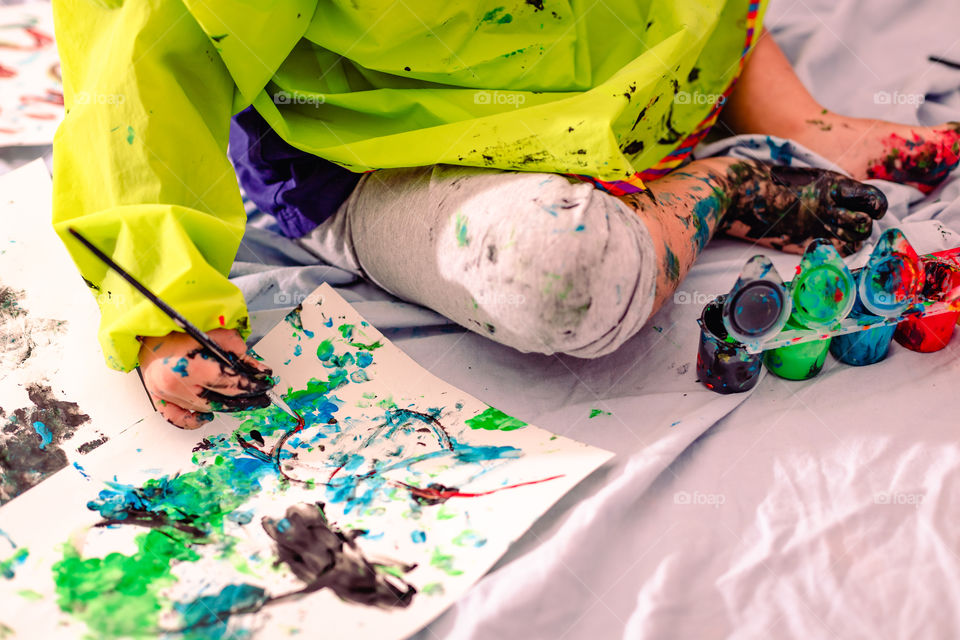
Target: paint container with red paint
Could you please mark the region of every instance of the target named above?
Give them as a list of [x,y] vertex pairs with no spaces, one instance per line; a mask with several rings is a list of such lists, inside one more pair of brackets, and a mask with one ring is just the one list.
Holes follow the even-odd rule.
[[891,228],[882,234],[867,263],[860,272],[858,287],[859,298],[867,311],[877,316],[886,318],[900,315],[915,303],[921,287],[922,271],[918,255],[899,229]]
[[748,391],[755,386],[760,377],[762,354],[748,354],[746,347],[728,334],[722,318],[724,306],[727,296],[721,295],[706,305],[698,321],[701,329],[697,360],[697,372],[699,381],[713,391],[725,394]]
[[[930,316],[907,318],[898,324],[894,337],[898,343],[911,350],[921,352],[933,352],[944,348],[949,342],[955,330],[960,311],[951,311]],[[921,296],[924,301],[941,301],[956,288],[960,286],[960,269],[954,261],[934,256],[926,256],[921,259],[923,274],[923,282]]]

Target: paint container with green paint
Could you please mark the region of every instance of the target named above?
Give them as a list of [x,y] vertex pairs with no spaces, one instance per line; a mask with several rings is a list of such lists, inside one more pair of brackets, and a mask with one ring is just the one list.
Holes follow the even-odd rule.
[[832,329],[851,312],[856,299],[856,281],[840,255],[830,242],[824,239],[816,239],[808,245],[799,265],[797,274],[789,287],[793,308],[790,320],[798,329]]
[[[763,361],[768,370],[782,378],[793,380],[805,380],[815,376],[822,370],[831,342],[831,338],[807,342],[781,347],[764,352]],[[785,326],[785,330],[803,330],[803,326],[797,324],[791,319]]]

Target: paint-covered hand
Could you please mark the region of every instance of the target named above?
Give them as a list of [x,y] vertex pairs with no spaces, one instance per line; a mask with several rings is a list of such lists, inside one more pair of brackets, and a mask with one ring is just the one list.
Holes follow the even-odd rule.
[[216,329],[208,334],[221,348],[233,353],[257,372],[255,376],[245,375],[225,366],[186,333],[174,332],[162,337],[146,337],[141,339],[140,366],[145,384],[156,408],[166,420],[178,427],[188,429],[198,428],[213,419],[212,411],[229,411],[266,406],[271,402],[265,394],[272,387],[271,370],[247,354],[245,342],[236,330]]
[[873,220],[883,217],[887,208],[886,198],[879,189],[835,172],[821,169],[766,165],[760,162],[747,160],[733,164],[728,170],[730,205],[719,227],[728,235],[787,252],[801,254],[809,242],[819,237],[831,241],[842,255],[848,255],[858,250],[871,233]]

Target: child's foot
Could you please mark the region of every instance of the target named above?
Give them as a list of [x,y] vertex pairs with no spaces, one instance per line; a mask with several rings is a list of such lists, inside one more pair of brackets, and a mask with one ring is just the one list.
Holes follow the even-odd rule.
[[797,141],[836,163],[858,180],[876,178],[913,186],[926,194],[933,190],[960,162],[960,123],[953,122],[937,127],[925,127],[904,125],[878,120],[850,118],[827,112],[806,120],[803,129],[794,136]]

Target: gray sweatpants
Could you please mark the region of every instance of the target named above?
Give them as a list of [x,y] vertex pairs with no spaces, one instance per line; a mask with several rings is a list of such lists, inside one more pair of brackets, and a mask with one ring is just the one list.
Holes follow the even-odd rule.
[[555,174],[523,173],[440,165],[431,167],[385,170],[367,174],[335,215],[299,241],[321,260],[360,274],[400,298],[429,307],[469,329],[524,352],[563,353],[590,359],[614,351],[641,328],[650,314],[654,298],[657,267],[651,236],[636,213],[616,198],[587,184]]

